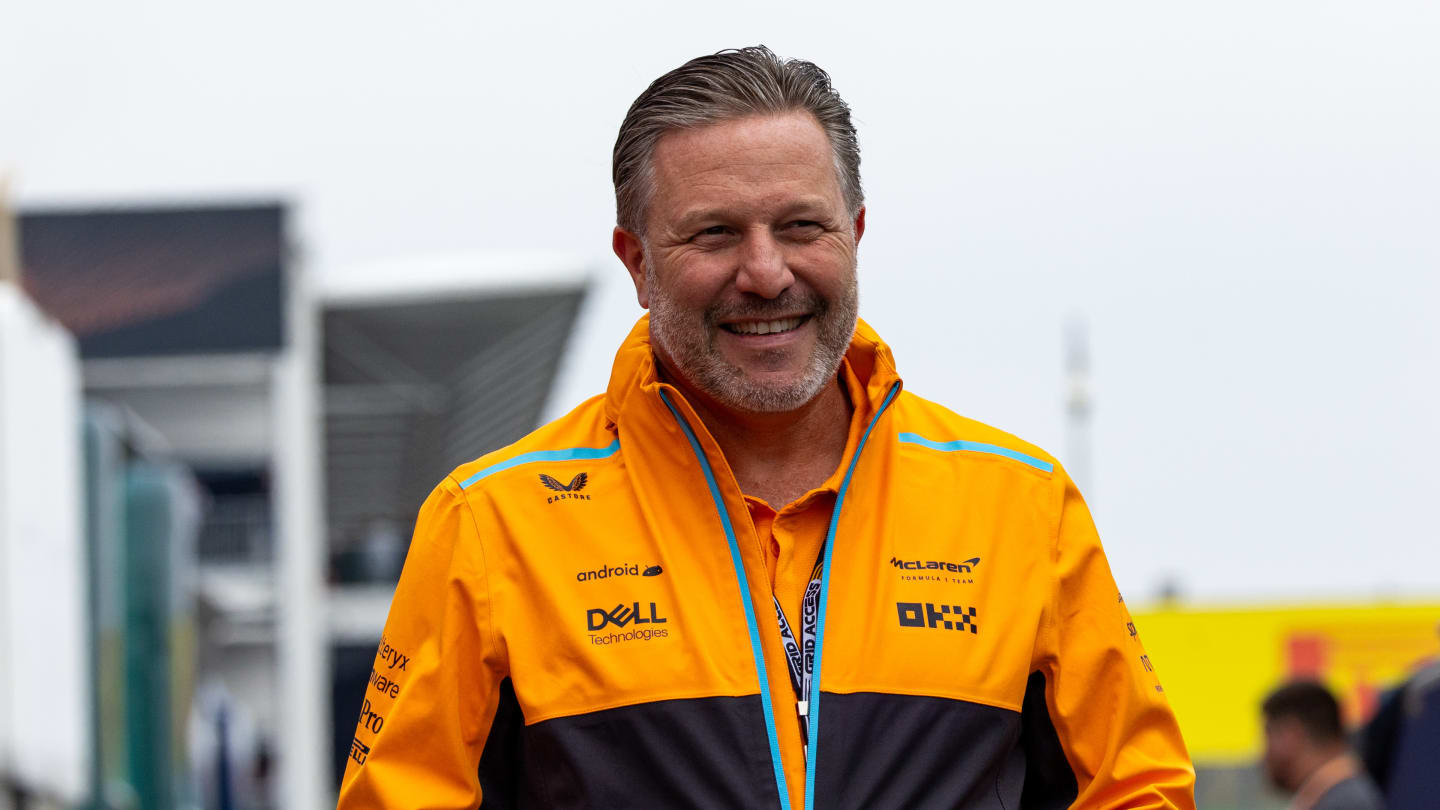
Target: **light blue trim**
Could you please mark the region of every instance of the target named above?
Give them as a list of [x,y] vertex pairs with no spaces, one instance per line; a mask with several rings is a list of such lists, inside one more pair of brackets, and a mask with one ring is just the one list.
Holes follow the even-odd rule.
[[900,442],[920,445],[928,448],[945,452],[965,451],[992,454],[1010,458],[1047,473],[1052,473],[1054,468],[1053,464],[1011,449],[996,445],[962,440],[939,442],[908,432],[897,435]]
[[822,574],[809,705],[808,740],[808,755],[806,763],[805,810],[813,810],[819,745],[819,729],[822,661],[828,600],[828,590],[834,542],[842,507],[855,469],[870,434],[900,389],[898,381],[891,389],[862,436],[839,487],[832,510],[831,520],[822,552],[825,556]]
[[753,659],[759,681],[763,711],[777,789],[782,810],[790,810],[789,798],[780,754],[768,680],[757,622],[737,539],[718,484],[703,450],[693,431],[672,403],[663,389],[659,395],[680,426],[699,462],[727,539],[733,566],[738,582],[750,639]]
[[521,454],[483,469],[477,472],[460,483],[460,488],[465,489],[489,476],[520,465],[537,462],[604,459],[613,455],[619,450],[620,444],[618,437],[608,446],[601,448],[589,448],[585,447],[538,451]]

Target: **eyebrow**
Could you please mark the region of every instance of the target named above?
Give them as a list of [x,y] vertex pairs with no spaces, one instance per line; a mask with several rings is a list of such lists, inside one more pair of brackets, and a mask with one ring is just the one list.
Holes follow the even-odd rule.
[[[694,208],[676,220],[676,226],[681,229],[693,227],[704,221],[715,220],[728,220],[733,218],[732,209],[721,207]],[[795,200],[780,210],[782,219],[803,212],[819,213],[825,211],[827,202],[823,197],[811,196]]]

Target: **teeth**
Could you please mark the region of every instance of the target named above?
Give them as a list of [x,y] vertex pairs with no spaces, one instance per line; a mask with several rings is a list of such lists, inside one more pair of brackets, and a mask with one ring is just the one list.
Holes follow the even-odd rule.
[[762,335],[787,331],[798,327],[803,319],[798,317],[785,319],[761,322],[748,322],[731,324],[727,325],[730,330],[739,334],[756,335]]

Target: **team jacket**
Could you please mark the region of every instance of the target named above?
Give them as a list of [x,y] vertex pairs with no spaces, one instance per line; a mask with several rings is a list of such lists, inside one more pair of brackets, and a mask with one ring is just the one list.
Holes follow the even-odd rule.
[[764,562],[745,502],[720,450],[677,389],[658,381],[643,317],[618,352],[608,391],[518,442],[459,468],[436,487],[422,508],[367,690],[340,795],[340,808],[904,808],[1193,807],[1193,771],[1172,713],[1112,578],[1086,506],[1060,465],[1039,449],[901,390],[890,351],[862,321],[846,357],[873,402],[873,413],[836,498],[822,572],[807,762]]

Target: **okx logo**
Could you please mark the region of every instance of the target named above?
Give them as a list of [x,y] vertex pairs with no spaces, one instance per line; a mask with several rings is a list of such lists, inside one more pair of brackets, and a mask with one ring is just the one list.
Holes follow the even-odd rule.
[[975,621],[977,610],[973,607],[967,608],[957,605],[935,605],[930,603],[908,602],[898,602],[897,606],[899,625],[903,627],[955,630],[963,631],[968,629],[971,634],[978,634],[978,626]]
[[[653,602],[649,603],[648,616],[642,611],[640,602],[633,602],[629,605],[619,604],[609,610],[594,608],[587,610],[587,628],[590,632],[590,640],[592,644],[601,646],[630,641],[650,641],[669,637],[669,629],[658,627],[641,627],[641,625],[659,625],[667,623],[668,619],[659,616],[657,604]],[[612,625],[623,632],[599,633]],[[623,630],[628,626],[634,626],[629,631]]]
[[572,478],[568,485],[553,477],[543,473],[538,476],[543,486],[557,494],[547,497],[547,503],[554,503],[564,500],[590,500],[590,494],[580,494],[580,490],[584,489],[588,483],[588,473],[582,472]]

